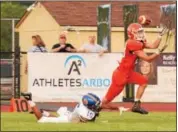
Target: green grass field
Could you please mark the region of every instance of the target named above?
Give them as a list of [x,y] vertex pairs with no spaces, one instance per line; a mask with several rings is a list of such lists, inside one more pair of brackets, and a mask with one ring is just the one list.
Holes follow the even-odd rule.
[[99,117],[96,121],[95,123],[85,123],[74,124],[70,123],[66,124],[43,124],[37,123],[36,119],[33,114],[23,113],[1,113],[1,130],[4,131],[22,131],[26,130],[31,131],[61,131],[113,131],[143,131],[176,131],[176,113],[174,112],[157,112],[150,113],[147,115],[142,115],[134,113],[128,112],[120,116],[118,112],[102,112]]

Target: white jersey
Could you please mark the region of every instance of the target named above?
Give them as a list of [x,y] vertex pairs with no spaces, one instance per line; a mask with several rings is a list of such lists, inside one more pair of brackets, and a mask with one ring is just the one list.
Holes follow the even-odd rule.
[[91,120],[95,118],[96,114],[96,113],[89,109],[81,103],[77,104],[73,111],[73,112],[68,111],[67,108],[68,107],[60,107],[57,111],[57,113],[60,115],[57,117],[48,117],[42,116],[42,118],[39,118],[41,119],[37,121],[40,123],[63,123],[76,122],[74,121],[80,122],[78,121],[82,122],[86,122]]
[[80,103],[78,104],[77,105],[71,115],[71,119],[75,117],[76,118],[77,116],[80,120],[81,121],[85,122],[88,121],[92,120],[94,117],[95,119],[96,113],[89,109],[81,103]]
[[106,50],[105,48],[98,44],[86,44],[82,45],[83,46],[79,49],[82,50],[86,50],[92,53],[96,53]]

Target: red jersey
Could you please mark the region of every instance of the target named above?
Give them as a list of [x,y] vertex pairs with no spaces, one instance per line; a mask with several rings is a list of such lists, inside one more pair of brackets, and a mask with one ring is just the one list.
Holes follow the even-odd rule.
[[134,70],[135,64],[136,61],[138,57],[134,54],[134,51],[143,50],[144,48],[144,44],[142,42],[131,39],[128,39],[126,43],[125,55],[124,56],[121,61],[119,68],[120,70],[127,71]]

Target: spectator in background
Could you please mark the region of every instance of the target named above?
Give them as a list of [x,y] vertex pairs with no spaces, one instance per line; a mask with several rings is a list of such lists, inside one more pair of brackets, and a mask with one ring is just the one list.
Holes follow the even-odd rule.
[[76,52],[76,50],[71,44],[67,43],[66,42],[67,38],[66,40],[66,35],[65,34],[61,34],[59,37],[59,43],[55,44],[52,48],[52,52]]
[[27,51],[30,52],[47,52],[46,47],[45,49],[45,44],[40,35],[34,35],[36,36],[32,36],[32,40],[33,46]]
[[[32,42],[33,46],[27,51],[29,52],[47,52],[47,49],[45,48],[45,44],[40,35],[34,35],[36,36],[32,36]],[[27,74],[28,70],[28,63],[26,63],[25,70],[25,74]]]
[[79,52],[90,53],[99,53],[100,57],[101,56],[106,52],[108,52],[105,48],[100,45],[95,43],[96,37],[94,36],[89,36],[89,43],[83,44],[79,50]]

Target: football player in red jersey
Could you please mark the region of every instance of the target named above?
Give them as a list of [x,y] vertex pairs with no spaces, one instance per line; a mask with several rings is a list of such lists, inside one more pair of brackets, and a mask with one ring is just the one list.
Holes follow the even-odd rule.
[[[131,83],[138,84],[139,86],[136,95],[135,101],[133,106],[132,109],[133,112],[137,112],[141,114],[148,114],[148,112],[142,108],[141,109],[141,104],[140,100],[147,86],[148,79],[144,76],[134,71],[135,63],[138,58],[142,59],[146,61],[150,62],[160,55],[159,54],[167,47],[164,46],[161,50],[157,49],[161,41],[163,34],[164,36],[165,31],[163,28],[162,32],[159,35],[157,39],[151,44],[147,43],[145,36],[144,30],[140,24],[136,23],[131,23],[133,24],[130,24],[127,30],[129,39],[127,40],[126,45],[125,54],[121,61],[120,65],[117,68],[113,73],[112,78],[112,82],[105,96],[102,101],[102,105],[101,108],[116,108],[116,107],[110,104],[109,104],[116,96],[120,94],[124,87],[127,83]],[[146,48],[151,49],[156,49],[158,50],[156,52],[148,56],[147,54],[142,50]]]

